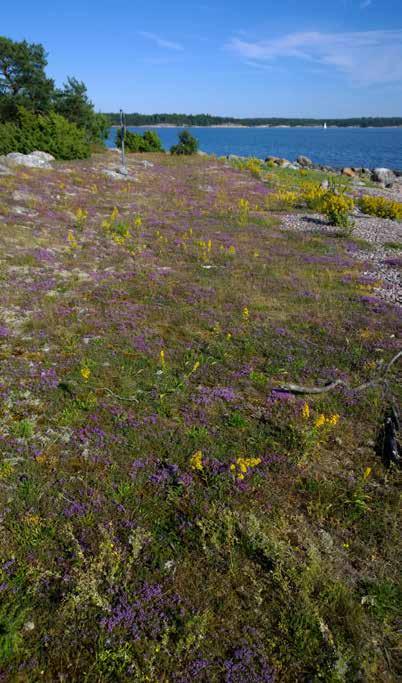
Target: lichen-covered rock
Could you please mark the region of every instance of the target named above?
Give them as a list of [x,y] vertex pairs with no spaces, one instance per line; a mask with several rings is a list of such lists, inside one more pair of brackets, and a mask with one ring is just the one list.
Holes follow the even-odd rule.
[[6,163],[11,166],[23,166],[33,168],[41,168],[49,170],[53,168],[49,160],[39,156],[46,153],[42,152],[36,152],[29,154],[24,154],[16,152],[11,152],[6,157]]
[[382,183],[386,186],[391,185],[395,180],[395,175],[392,170],[385,168],[375,168],[372,173],[372,179],[376,182]]
[[308,167],[313,166],[313,164],[312,160],[305,156],[301,155],[297,157],[297,162],[303,167]]
[[30,154],[30,155],[48,162],[53,161],[55,161],[55,157],[49,153],[41,151],[35,151]]

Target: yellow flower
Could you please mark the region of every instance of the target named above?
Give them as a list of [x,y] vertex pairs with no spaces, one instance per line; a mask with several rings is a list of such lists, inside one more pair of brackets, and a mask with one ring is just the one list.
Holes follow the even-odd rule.
[[84,381],[88,381],[89,378],[91,374],[91,370],[87,367],[86,366],[81,369],[80,373]]
[[163,349],[160,352],[160,363],[162,367],[163,368],[164,368],[166,364],[165,357],[165,353]]
[[231,245],[228,250],[228,252],[230,255],[234,255],[236,252],[235,246]]
[[246,321],[250,320],[249,319],[249,311],[248,307],[244,307],[243,310],[243,319]]
[[195,372],[196,372],[200,365],[200,362],[198,361],[196,361],[192,369],[190,374],[194,373]]
[[231,340],[232,339],[232,335],[231,333],[227,333],[226,338],[227,340]]
[[236,473],[236,477],[241,480],[244,479],[245,475],[248,471],[248,469],[255,467],[262,462],[260,458],[248,458],[240,457],[236,459],[236,464],[232,463],[230,466],[230,470],[234,473]]
[[372,471],[372,469],[371,467],[367,467],[363,475],[363,479],[366,480],[368,479]]
[[37,526],[40,522],[40,517],[37,515],[29,514],[25,516],[25,521],[28,525],[33,526]]
[[318,428],[322,427],[325,424],[326,420],[325,416],[322,414],[320,414],[316,419],[314,425]]
[[69,243],[71,248],[74,249],[78,247],[78,244],[75,237],[73,232],[70,229],[68,233],[67,239]]
[[134,221],[134,225],[136,228],[140,228],[142,225],[142,220],[140,216],[137,216]]
[[305,402],[303,406],[302,413],[302,415],[304,419],[308,419],[310,416],[310,410],[309,405]]
[[339,414],[333,414],[327,421],[330,425],[334,426],[337,425],[340,419],[340,418]]
[[202,456],[202,452],[203,451],[199,450],[192,455],[190,459],[190,464],[192,469],[202,471],[203,469]]

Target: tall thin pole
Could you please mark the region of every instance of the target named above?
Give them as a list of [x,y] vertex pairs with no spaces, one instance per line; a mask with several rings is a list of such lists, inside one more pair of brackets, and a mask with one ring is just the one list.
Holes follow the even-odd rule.
[[126,124],[126,119],[122,109],[120,111],[121,139],[121,164],[123,169],[126,170],[125,144]]

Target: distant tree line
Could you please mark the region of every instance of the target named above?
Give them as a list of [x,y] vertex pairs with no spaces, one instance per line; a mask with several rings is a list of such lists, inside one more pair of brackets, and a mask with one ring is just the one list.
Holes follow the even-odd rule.
[[[190,115],[182,114],[155,114],[149,115],[136,113],[126,114],[126,121],[128,126],[139,126],[169,124],[177,126],[209,126],[231,124],[249,126],[260,126],[264,125],[275,126],[315,126],[324,125],[342,127],[381,127],[402,126],[402,117],[366,117],[339,119],[291,118],[242,118],[214,116],[207,114]],[[112,125],[117,125],[120,119],[118,113],[111,113],[107,115]]]
[[102,114],[95,112],[94,106],[88,97],[85,84],[73,77],[69,77],[62,88],[56,88],[54,81],[46,75],[47,55],[42,45],[25,41],[17,42],[0,35],[0,154],[17,151],[25,153],[39,147],[43,151],[47,151],[59,158],[84,158],[88,156],[92,145],[101,143],[107,135],[109,124],[108,118]]

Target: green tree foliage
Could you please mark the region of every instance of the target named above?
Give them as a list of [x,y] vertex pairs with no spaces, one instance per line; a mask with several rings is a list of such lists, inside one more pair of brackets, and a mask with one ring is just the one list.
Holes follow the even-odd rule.
[[30,44],[25,41],[15,42],[0,35],[0,120],[10,120],[16,113],[19,105],[38,113],[44,113],[50,109],[54,86],[54,82],[46,76],[45,69],[47,62],[47,57],[42,45],[34,43]]
[[[164,152],[161,141],[157,133],[152,131],[147,131],[142,135],[128,131],[125,132],[125,148],[127,152],[160,152],[158,153]],[[116,139],[116,144],[120,149],[122,145],[122,134],[119,128]]]
[[[93,105],[88,96],[85,84],[73,77],[68,78],[62,89],[56,89],[53,80],[46,77],[47,56],[42,45],[24,41],[16,42],[0,35],[0,121],[3,138],[0,142],[0,149],[10,151],[32,151],[31,140],[37,140],[32,148],[50,152],[61,159],[83,158],[89,155],[89,144],[103,141],[107,135],[109,122],[106,116],[96,113]],[[27,118],[29,112],[38,119]],[[51,141],[51,133],[55,134],[55,141]]]
[[36,115],[30,111],[20,108],[18,114],[16,123],[7,122],[0,125],[0,154],[6,154],[12,152],[30,153],[35,150],[45,151],[60,159],[66,160],[87,158],[90,153],[90,148],[85,131],[53,111],[45,115]]
[[73,77],[68,77],[67,82],[64,84],[63,89],[56,89],[54,95],[54,105],[55,111],[71,122],[75,124],[86,131],[90,142],[106,138],[108,133],[109,123],[105,115],[95,113],[93,104],[88,98],[86,85],[82,82]]
[[179,136],[179,143],[171,147],[171,154],[178,155],[192,155],[197,153],[198,147],[198,142],[186,129],[185,131],[181,132]]

